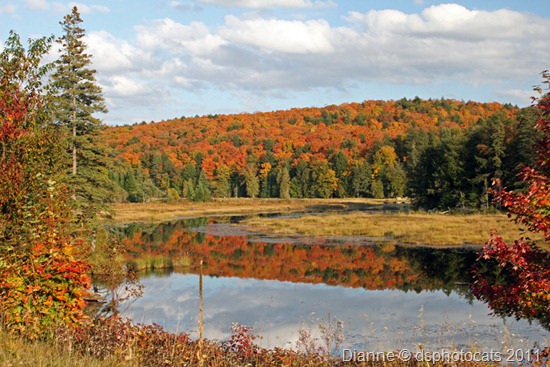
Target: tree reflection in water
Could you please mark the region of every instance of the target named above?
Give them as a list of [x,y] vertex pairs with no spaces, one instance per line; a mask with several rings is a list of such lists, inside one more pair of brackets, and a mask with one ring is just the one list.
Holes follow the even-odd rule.
[[[209,318],[205,332],[208,338],[223,338],[232,322],[247,324],[259,322],[268,330],[273,344],[274,335],[291,335],[290,327],[299,328],[302,321],[315,311],[320,317],[323,310],[345,318],[346,331],[356,335],[362,334],[368,318],[376,324],[377,336],[370,339],[369,343],[379,342],[380,328],[387,334],[411,333],[409,342],[422,333],[433,335],[431,340],[443,338],[439,334],[447,322],[457,322],[460,326],[451,331],[457,344],[472,339],[474,335],[485,335],[488,340],[496,341],[495,331],[506,334],[506,322],[490,318],[488,309],[474,299],[469,291],[472,265],[477,256],[476,248],[438,249],[404,246],[388,243],[377,245],[352,241],[319,239],[300,242],[296,239],[261,237],[230,225],[235,218],[204,218],[153,224],[130,224],[123,228],[128,263],[143,270],[142,275],[148,294],[133,307],[132,317],[141,322],[156,322],[180,331],[183,324],[195,327],[198,306],[193,303],[198,297],[195,291],[199,262],[204,261],[206,309],[204,314]],[[520,325],[529,334],[541,335],[541,329],[527,324]],[[420,316],[428,318],[426,328],[418,326]]]

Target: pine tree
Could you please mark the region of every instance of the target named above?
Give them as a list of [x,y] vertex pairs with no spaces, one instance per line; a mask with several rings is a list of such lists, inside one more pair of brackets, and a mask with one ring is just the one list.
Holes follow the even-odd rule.
[[277,182],[279,186],[279,197],[283,199],[289,199],[290,197],[290,176],[288,168],[285,164],[279,171],[277,175]]
[[58,93],[56,115],[58,122],[71,128],[73,138],[71,143],[72,157],[72,174],[77,175],[77,153],[79,142],[77,137],[94,132],[101,126],[101,121],[91,115],[97,112],[107,112],[101,88],[97,83],[95,77],[95,70],[89,68],[91,61],[91,55],[85,53],[86,45],[82,39],[85,34],[85,30],[79,26],[82,21],[76,5],[70,14],[64,17],[64,21],[60,23],[65,33],[58,41],[62,46],[60,50],[62,54],[56,65],[57,69],[53,77]]
[[252,165],[248,165],[245,169],[244,176],[245,177],[246,193],[249,197],[254,198],[258,196],[260,187],[259,179],[255,171],[257,170]]
[[95,78],[96,71],[91,68],[91,55],[86,53],[86,45],[83,40],[86,31],[80,26],[82,20],[78,11],[77,7],[73,7],[72,12],[65,16],[61,24],[64,34],[58,41],[61,46],[60,51],[61,55],[56,64],[56,69],[52,76],[55,96],[53,113],[57,124],[63,127],[67,132],[68,143],[72,162],[70,172],[72,176],[69,180],[74,186],[76,203],[84,216],[93,217],[98,208],[104,208],[110,197],[109,193],[113,187],[113,183],[109,180],[103,153],[95,142],[96,136],[103,127],[102,121],[92,115],[98,112],[106,113],[107,109],[103,98],[102,91]]

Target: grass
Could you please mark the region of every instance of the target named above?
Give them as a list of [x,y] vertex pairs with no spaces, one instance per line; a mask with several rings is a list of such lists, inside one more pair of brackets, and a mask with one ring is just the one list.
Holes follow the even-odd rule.
[[[306,213],[306,215],[291,217],[254,218],[241,222],[252,231],[287,235],[326,236],[363,236],[379,240],[390,240],[405,244],[437,246],[483,245],[489,237],[489,232],[494,228],[509,244],[521,237],[519,226],[512,222],[503,214],[446,215],[442,214],[414,212],[410,213],[388,213],[384,211],[403,207],[403,203],[398,203],[393,199],[279,199],[219,198],[209,202],[192,202],[184,200],[176,203],[116,203],[114,221],[118,223],[143,222],[159,222],[168,220],[206,216],[239,215],[251,215],[263,213]],[[549,250],[550,245],[544,244],[543,237],[529,233],[530,237]],[[331,211],[352,211],[348,213],[331,213]],[[323,215],[311,214],[324,211]],[[362,211],[369,209],[368,213]]]
[[394,205],[396,200],[364,199],[262,199],[239,198],[219,198],[209,202],[192,202],[184,200],[174,203],[155,202],[147,203],[118,203],[114,205],[115,214],[113,220],[118,223],[143,222],[156,222],[182,218],[223,215],[244,215],[264,213],[284,213],[326,210],[346,210],[362,208],[376,209],[388,205]]
[[[436,246],[481,245],[488,241],[490,229],[496,229],[497,233],[510,243],[521,236],[517,225],[509,220],[505,214],[487,214],[453,215],[418,213],[374,213],[355,212],[344,214],[311,215],[289,218],[254,218],[248,219],[243,222],[250,230],[271,233],[289,235],[293,234],[311,236],[363,236],[380,240],[386,239],[406,244]],[[534,236],[534,239],[542,239],[542,236]]]
[[[343,361],[337,356],[327,354],[328,349],[316,343],[317,338],[307,332],[300,335],[301,350],[295,350],[280,348],[269,350],[257,347],[254,342],[255,337],[247,332],[247,327],[236,328],[230,340],[223,342],[216,342],[205,340],[202,346],[196,341],[190,341],[183,336],[167,333],[156,327],[135,327],[123,321],[113,322],[107,320],[99,328],[94,328],[76,338],[68,331],[60,334],[56,340],[32,342],[0,329],[0,366],[5,367],[25,366],[24,367],[139,367],[197,366],[242,367],[248,366],[265,367],[295,366],[306,367],[360,366],[381,367],[447,367],[452,364],[440,362],[429,363],[413,360],[406,362],[395,359],[391,361],[377,361],[364,362],[360,360]],[[453,362],[452,366],[477,367],[488,367],[496,363]],[[339,342],[325,341],[329,347]],[[338,336],[330,331],[328,335],[334,337]]]
[[5,367],[100,367],[105,367],[124,366],[124,360],[115,356],[102,360],[74,353],[67,349],[67,346],[60,343],[39,341],[31,342],[21,337],[11,334],[0,328],[0,366]]

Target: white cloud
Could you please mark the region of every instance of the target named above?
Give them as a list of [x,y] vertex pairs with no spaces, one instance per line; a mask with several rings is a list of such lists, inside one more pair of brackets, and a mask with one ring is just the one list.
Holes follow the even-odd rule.
[[130,79],[129,77],[121,76],[112,76],[106,80],[107,84],[104,86],[105,91],[109,96],[114,98],[125,97],[133,97],[141,95],[146,93],[147,87],[142,83],[134,79]]
[[93,55],[94,66],[106,73],[123,72],[128,72],[139,68],[145,66],[150,59],[149,53],[130,44],[129,42],[117,39],[107,32],[102,31],[100,32],[92,32],[87,35],[85,40],[88,46],[89,53]]
[[[258,14],[228,15],[220,26],[208,26],[202,22],[181,23],[169,18],[160,19],[134,27],[135,37],[133,41],[122,41],[105,32],[91,33],[87,38],[93,58],[107,92],[113,95],[112,103],[134,105],[139,101],[143,106],[176,101],[177,93],[204,90],[229,91],[245,105],[251,101],[260,105],[263,98],[271,100],[289,98],[303,91],[329,90],[342,92],[368,83],[414,85],[450,82],[476,88],[493,86],[495,97],[498,89],[505,91],[514,88],[509,82],[515,80],[528,81],[541,70],[545,69],[550,58],[550,40],[547,36],[550,20],[533,15],[506,10],[490,11],[471,10],[455,3],[428,7],[417,13],[408,14],[397,10],[350,12],[344,20],[344,25],[334,26],[324,19],[308,20],[293,20],[262,17]],[[519,92],[499,92],[516,100],[524,98]],[[138,99],[124,102],[123,96],[139,95]]]
[[212,52],[226,42],[220,36],[210,33],[209,29],[202,23],[198,22],[193,22],[189,25],[185,25],[168,18],[164,19],[158,20],[144,26],[135,26],[137,44],[146,49],[166,49],[175,52],[185,52],[194,55],[198,55]]
[[260,18],[251,20],[241,20],[234,16],[228,16],[226,19],[226,24],[219,33],[225,39],[229,42],[239,44],[245,46],[252,46],[260,48],[268,52],[297,53],[327,53],[333,51],[333,47],[331,44],[330,36],[332,31],[329,24],[325,20],[299,21],[292,21],[272,19],[264,19]]
[[259,9],[262,8],[273,8],[277,7],[284,8],[307,8],[330,7],[335,6],[334,2],[330,1],[294,0],[200,0],[202,3],[226,7],[235,7]]
[[[394,67],[409,68],[427,78],[446,76],[484,77],[486,81],[488,76],[515,77],[532,73],[533,60],[540,60],[541,52],[534,44],[541,41],[548,46],[548,41],[544,39],[544,30],[550,26],[549,20],[507,10],[501,10],[493,12],[470,10],[455,4],[445,4],[425,9],[421,14],[408,14],[393,10],[371,11],[367,13],[352,12],[346,19],[351,23],[361,27],[361,35],[364,42],[360,48],[372,54],[381,62],[381,56],[387,64]],[[542,52],[548,56],[548,51]]]
[[408,34],[412,38],[433,36],[466,40],[495,39],[517,39],[532,33],[541,33],[548,25],[548,21],[525,14],[504,9],[490,12],[486,11],[470,10],[460,5],[454,4],[444,4],[428,7],[419,14],[407,14],[397,10],[389,10],[371,11],[367,13],[351,12],[346,19],[350,22],[363,25],[368,32],[374,34],[386,34],[401,35]]

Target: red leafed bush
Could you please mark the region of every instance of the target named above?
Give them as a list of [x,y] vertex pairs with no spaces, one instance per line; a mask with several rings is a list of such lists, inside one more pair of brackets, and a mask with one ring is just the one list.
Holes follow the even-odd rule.
[[490,308],[497,314],[505,316],[513,316],[517,318],[537,318],[547,325],[550,320],[550,254],[524,240],[515,241],[513,245],[509,246],[498,236],[492,236],[484,248],[475,268],[476,279],[472,286],[472,291],[476,297],[487,302]]
[[73,349],[83,354],[101,359],[118,355],[130,359],[141,361],[140,365],[155,366],[173,365],[176,361],[183,363],[191,358],[191,352],[188,346],[189,340],[187,334],[175,334],[167,332],[161,327],[155,324],[151,325],[133,324],[128,320],[115,316],[107,318],[98,318],[77,328],[71,329],[60,329],[56,337],[65,344],[70,344]]
[[0,319],[3,326],[9,330],[18,332],[32,339],[43,336],[55,326],[61,324],[71,326],[79,323],[85,317],[83,295],[90,285],[90,279],[86,274],[89,270],[88,264],[82,259],[85,246],[74,234],[74,213],[69,202],[70,193],[66,185],[62,183],[64,147],[58,131],[49,122],[42,81],[48,70],[48,66],[41,66],[42,56],[48,52],[52,39],[42,39],[31,41],[26,51],[22,45],[17,35],[12,32],[0,55]]
[[[503,315],[513,315],[517,317],[538,318],[546,327],[550,327],[550,254],[536,245],[522,238],[510,246],[504,243],[502,238],[493,235],[482,251],[474,270],[473,294],[479,299],[487,302],[495,313]],[[515,216],[514,220],[524,225],[532,232],[543,232],[546,240],[550,240],[550,92],[543,93],[542,89],[538,88],[541,98],[534,99],[539,116],[536,127],[543,132],[543,136],[537,147],[537,157],[533,167],[525,168],[520,175],[527,188],[520,192],[513,192],[499,187],[499,182],[495,183],[497,187],[493,192],[496,201],[509,211],[509,217]],[[543,83],[550,89],[550,73],[546,70],[543,74]]]

